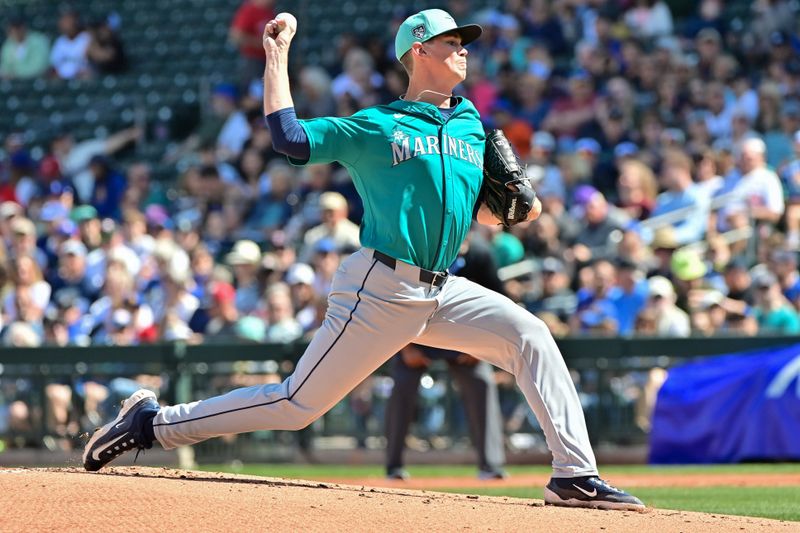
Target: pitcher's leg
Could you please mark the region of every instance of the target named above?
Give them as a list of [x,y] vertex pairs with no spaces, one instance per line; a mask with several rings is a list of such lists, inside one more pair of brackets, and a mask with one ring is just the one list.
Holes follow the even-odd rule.
[[451,364],[449,369],[459,388],[462,402],[470,429],[470,434],[477,453],[479,469],[485,471],[500,471],[505,462],[503,427],[502,415],[500,410],[497,386],[494,380],[494,372],[488,363],[482,361],[473,366]]
[[579,399],[565,363],[552,336],[544,323],[507,298],[463,278],[453,277],[448,281],[440,295],[440,305],[424,334],[413,342],[465,352],[512,373],[543,429],[548,446],[553,455],[554,476],[559,477],[571,477],[597,474],[597,468]]
[[215,436],[265,430],[295,430],[306,426],[328,410],[419,332],[435,304],[410,299],[401,303],[385,301],[393,287],[383,265],[361,256],[349,261],[343,280],[338,273],[329,300],[329,306],[325,321],[298,362],[294,373],[282,383],[238,389],[220,396],[197,402],[161,408],[153,423],[157,440],[166,448],[196,443]]

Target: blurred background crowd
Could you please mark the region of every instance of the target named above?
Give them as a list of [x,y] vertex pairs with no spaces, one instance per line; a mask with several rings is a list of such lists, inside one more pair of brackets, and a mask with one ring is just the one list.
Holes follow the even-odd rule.
[[[792,1],[520,0],[492,3],[451,0],[445,6],[460,23],[478,22],[485,35],[469,47],[469,79],[457,91],[473,101],[488,128],[503,128],[523,161],[545,208],[540,220],[524,227],[474,227],[453,272],[479,264],[507,295],[546,321],[555,335],[643,335],[790,334],[799,332],[800,280],[797,263],[800,240],[800,73],[797,1]],[[31,129],[26,115],[2,130],[0,161],[0,319],[2,342],[11,346],[112,344],[125,345],[171,340],[289,342],[305,339],[321,324],[331,280],[343,255],[358,249],[361,205],[345,169],[335,165],[292,166],[274,151],[261,111],[262,28],[277,10],[292,8],[269,0],[247,0],[224,18],[225,33],[202,45],[230,50],[228,75],[209,84],[196,103],[197,114],[181,129],[178,112],[154,122],[132,119],[113,130],[71,128],[51,116],[51,127]],[[149,44],[125,40],[126,16],[115,11],[91,18],[67,7],[53,26],[39,27],[21,11],[8,10],[0,62],[3,87],[46,87],[44,97],[58,98],[60,83],[111,85],[140,68],[126,49]],[[383,31],[367,32],[346,25],[325,48],[309,54],[299,44],[292,58],[293,94],[299,117],[342,115],[399,98],[405,88],[405,72],[393,57],[393,37],[400,22],[414,10],[377,2],[386,15]],[[299,42],[331,23],[300,12]],[[343,15],[357,15],[357,4],[340,5]],[[159,101],[148,92],[141,105]]]

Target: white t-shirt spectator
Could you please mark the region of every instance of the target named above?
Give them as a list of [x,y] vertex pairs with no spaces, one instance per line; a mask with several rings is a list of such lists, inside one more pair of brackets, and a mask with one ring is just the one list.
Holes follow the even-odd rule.
[[758,205],[767,207],[772,212],[778,214],[783,214],[785,207],[783,189],[779,178],[776,173],[766,167],[762,167],[753,170],[742,177],[733,190],[736,195],[749,205]]
[[72,79],[78,76],[82,72],[88,70],[89,66],[86,54],[91,38],[87,32],[81,32],[72,39],[64,35],[57,38],[51,50],[50,61],[58,76],[63,79]]

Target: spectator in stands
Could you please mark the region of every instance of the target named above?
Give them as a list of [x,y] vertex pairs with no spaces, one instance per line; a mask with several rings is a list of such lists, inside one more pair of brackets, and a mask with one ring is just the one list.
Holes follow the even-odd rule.
[[[365,107],[380,103],[383,99],[384,78],[374,69],[374,61],[367,51],[361,48],[353,48],[347,52],[344,58],[344,71],[332,81],[331,90],[340,111],[340,116],[345,116]],[[344,113],[344,109],[349,109],[350,113]]]
[[254,79],[262,78],[265,64],[262,40],[264,27],[268,21],[273,19],[275,14],[272,8],[274,0],[244,0],[235,13],[229,29],[229,40],[239,48],[239,88],[244,91]]
[[656,217],[680,210],[686,210],[685,215],[676,220],[670,220],[669,224],[675,228],[675,237],[679,245],[696,242],[704,236],[706,229],[707,211],[710,197],[701,196],[701,192],[694,184],[692,177],[692,163],[689,157],[681,152],[673,151],[666,155],[662,164],[661,181],[667,190],[658,195],[651,216]]
[[240,240],[234,245],[233,249],[226,257],[226,263],[232,267],[234,271],[236,294],[235,300],[236,308],[240,315],[248,315],[254,312],[258,306],[261,294],[257,277],[257,270],[262,258],[260,247],[255,242],[248,240]]
[[334,275],[339,266],[341,258],[339,254],[340,250],[334,241],[330,238],[324,238],[316,242],[313,251],[313,255],[310,263],[316,274],[314,282],[314,288],[317,293],[322,294],[329,294]]
[[167,192],[163,182],[152,179],[152,169],[149,163],[143,162],[136,162],[128,165],[125,179],[127,186],[121,208],[122,213],[132,210],[143,212],[151,205],[160,205],[165,206],[170,203],[167,197]]
[[590,333],[608,335],[613,335],[619,333],[619,318],[617,314],[617,307],[611,298],[614,290],[617,276],[615,267],[609,260],[599,259],[592,264],[592,286],[580,289],[577,294],[578,302],[578,312],[570,318],[570,325],[572,333]]
[[[735,186],[733,192],[748,209],[748,215],[757,223],[766,223],[773,226],[779,221],[785,210],[783,191],[779,178],[766,164],[766,147],[764,141],[759,138],[750,138],[743,141],[741,145],[740,170],[743,176]],[[726,211],[729,217],[736,212],[735,207]],[[734,223],[734,227],[741,227],[742,222]]]
[[25,297],[29,299],[31,306],[35,308],[35,315],[42,317],[50,301],[51,287],[43,278],[41,270],[36,261],[29,256],[22,256],[15,259],[11,271],[11,279],[14,287],[5,294],[3,309],[3,323],[9,324],[21,318],[18,313],[18,294],[26,291]]
[[295,312],[295,318],[302,328],[305,333],[308,333],[315,324],[317,300],[319,296],[314,290],[313,286],[315,278],[315,274],[311,266],[304,263],[295,263],[289,267],[286,274],[285,281],[290,288],[292,302]]
[[499,100],[492,106],[490,123],[493,128],[502,130],[512,147],[519,157],[525,159],[529,157],[531,138],[534,131],[527,121],[514,116],[511,105],[503,100]]
[[58,21],[58,28],[61,35],[56,39],[50,52],[50,63],[59,78],[64,79],[85,78],[91,76],[91,71],[87,56],[87,52],[91,39],[91,35],[82,28],[78,12],[72,8],[67,8],[61,15]]
[[102,243],[102,231],[101,222],[96,209],[90,205],[81,205],[72,209],[70,213],[70,219],[78,226],[78,236],[86,247],[88,251],[92,251],[100,247]]
[[14,152],[9,158],[8,173],[8,178],[4,183],[0,184],[0,198],[17,202],[26,208],[30,202],[38,192],[38,187],[33,176],[34,168],[33,160],[25,149]]
[[98,74],[118,74],[126,69],[127,63],[122,41],[112,28],[107,17],[92,20],[89,25],[89,33],[91,37],[86,53],[91,68]]
[[800,332],[800,319],[797,312],[782,294],[780,285],[776,276],[765,269],[754,278],[755,296],[754,317],[759,327],[759,333],[772,334],[794,335]]
[[81,300],[78,305],[84,313],[88,308],[89,304],[96,299],[102,284],[102,279],[92,279],[87,276],[86,269],[86,257],[87,253],[86,246],[80,241],[72,239],[64,242],[59,251],[59,262],[57,271],[53,273],[53,277],[49,280],[54,298],[59,298],[61,291],[73,293]]
[[359,227],[348,219],[348,202],[340,193],[332,192],[324,192],[319,199],[319,206],[322,223],[310,229],[305,233],[302,250],[300,256],[302,261],[307,262],[320,242],[324,240],[330,240],[337,249],[352,248],[356,249],[360,246],[359,233]]
[[321,67],[314,65],[307,65],[299,72],[299,90],[295,99],[295,105],[298,117],[309,117],[331,116],[335,114],[336,106],[331,87],[332,82],[328,73]]
[[16,217],[10,222],[10,227],[12,239],[8,250],[10,258],[15,259],[22,257],[30,257],[35,260],[40,269],[46,269],[48,261],[46,255],[37,245],[37,236],[35,224],[29,219],[20,217]]
[[627,159],[620,164],[620,172],[617,183],[618,198],[617,205],[633,219],[638,220],[644,220],[649,217],[656,203],[656,196],[658,187],[655,176],[650,168],[642,162],[635,159]]
[[37,247],[43,251],[47,258],[47,263],[44,270],[48,271],[56,266],[58,259],[58,251],[61,244],[66,240],[77,234],[77,227],[74,222],[67,218],[68,211],[59,203],[46,203],[43,207],[41,215],[41,220],[46,224],[44,233],[38,240]]
[[613,232],[620,229],[618,225],[609,218],[609,206],[604,196],[599,191],[595,190],[587,194],[585,206],[585,217],[581,228],[571,248],[572,255],[578,263],[586,263],[592,260],[610,258],[613,254],[613,243],[608,239]]
[[122,263],[115,262],[109,264],[100,298],[95,301],[89,308],[89,313],[91,317],[93,342],[104,344],[133,344],[138,338],[138,334],[154,326],[154,318],[152,312],[147,304],[139,304],[135,288],[134,278]]
[[725,88],[723,84],[718,82],[708,83],[706,88],[708,111],[706,118],[706,127],[713,138],[729,138],[732,133],[731,127],[734,109],[732,105],[726,103],[725,96]]
[[530,294],[525,297],[525,308],[538,316],[544,313],[550,313],[563,324],[566,325],[570,318],[575,312],[577,308],[577,298],[575,294],[569,287],[570,278],[563,261],[555,257],[546,257],[542,262],[540,273],[541,277],[541,292],[537,294]]
[[0,79],[29,79],[38,77],[45,73],[49,65],[49,56],[50,44],[47,37],[41,33],[29,29],[23,17],[14,13],[7,21],[7,35],[0,51]]
[[549,133],[545,131],[539,131],[531,137],[530,156],[527,161],[526,173],[538,193],[544,189],[549,194],[560,196],[563,200],[566,196],[566,189],[561,171],[554,161],[554,154],[556,147],[555,138]]
[[189,334],[188,324],[200,306],[200,300],[191,293],[193,281],[191,275],[189,258],[185,251],[174,247],[171,254],[160,266],[160,282],[156,288],[150,292],[149,303],[152,308],[154,320],[164,335],[168,330],[172,339],[186,339]]
[[723,177],[719,175],[717,157],[713,150],[704,148],[699,152],[695,154],[695,185],[699,190],[700,197],[709,199],[713,198],[723,185],[724,181]]
[[634,332],[636,318],[647,302],[648,296],[648,284],[638,264],[626,259],[617,259],[616,281],[615,286],[608,291],[608,298],[615,307],[619,334],[628,335]]
[[265,341],[269,342],[282,343],[293,342],[301,337],[303,333],[303,329],[299,322],[295,319],[292,303],[290,289],[285,283],[276,283],[269,287],[265,294],[268,312],[267,317],[269,324],[266,333]]
[[141,268],[141,260],[134,250],[126,245],[123,233],[112,219],[107,218],[100,221],[100,246],[92,250],[88,253],[86,261],[87,267],[87,274],[90,278],[104,280],[107,268],[112,261],[121,264],[134,279],[138,275]]
[[[682,283],[697,288],[699,282],[703,280],[710,272],[709,268],[700,252],[698,248],[693,248],[688,246],[675,250],[672,255],[670,262],[671,276],[673,281],[678,284],[679,289],[683,288]],[[679,293],[685,293],[686,291],[679,291]]]
[[131,143],[139,141],[142,137],[143,131],[137,127],[131,127],[120,130],[103,138],[88,139],[76,144],[72,133],[68,130],[62,130],[56,133],[51,142],[51,152],[59,165],[61,173],[72,180],[77,198],[84,203],[88,203],[92,195],[94,184],[92,175],[89,169],[89,164],[92,158],[96,155],[112,156]]
[[121,213],[120,209],[127,185],[125,177],[114,168],[106,156],[97,154],[89,160],[89,171],[91,175],[93,187],[90,202],[101,218],[111,218],[115,220],[121,220]]
[[569,86],[568,95],[554,101],[553,105],[542,125],[545,130],[550,131],[558,136],[575,137],[581,127],[590,122],[595,116],[595,95],[592,78],[587,72],[581,71],[572,74],[569,79]]
[[236,326],[239,316],[236,307],[236,292],[234,288],[230,283],[222,282],[213,282],[209,288],[210,298],[210,305],[208,312],[210,319],[205,328],[203,335],[204,339],[216,341],[230,341],[238,337],[238,332]]
[[689,317],[686,312],[676,306],[676,294],[672,283],[667,279],[661,276],[654,276],[648,280],[649,292],[649,300],[642,313],[651,314],[654,320],[654,333],[661,336],[672,336],[685,337],[690,335],[691,327]]
[[772,252],[769,262],[770,271],[775,273],[784,296],[796,309],[800,310],[800,273],[798,270],[798,262],[797,251],[793,250],[778,249]]

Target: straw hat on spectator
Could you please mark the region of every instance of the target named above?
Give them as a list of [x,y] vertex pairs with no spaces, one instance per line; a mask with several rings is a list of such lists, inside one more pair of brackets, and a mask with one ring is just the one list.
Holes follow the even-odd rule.
[[659,249],[673,250],[678,248],[679,245],[674,227],[669,225],[658,228],[654,233],[651,246],[654,250]]
[[23,214],[23,208],[18,203],[11,201],[5,201],[0,204],[0,217],[5,220],[14,216],[19,216]]
[[30,220],[26,218],[17,217],[19,218],[15,218],[11,224],[11,229],[14,234],[30,236],[36,236],[36,229],[34,223]]
[[255,242],[248,240],[241,240],[236,242],[231,252],[226,255],[226,263],[232,266],[243,265],[258,265],[261,259],[261,251],[259,247]]

